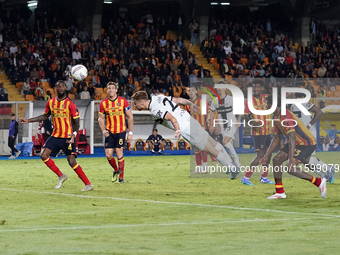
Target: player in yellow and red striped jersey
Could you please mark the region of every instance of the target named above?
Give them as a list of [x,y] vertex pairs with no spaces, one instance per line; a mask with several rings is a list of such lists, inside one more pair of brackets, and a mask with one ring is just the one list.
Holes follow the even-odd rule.
[[[194,173],[207,173],[207,154],[205,151],[201,151],[195,148],[194,147],[195,153],[195,157],[196,163],[200,170],[197,171],[197,167],[196,169]],[[196,105],[197,107],[201,108],[202,99],[198,96],[198,87],[194,84],[192,84],[189,89],[189,93],[190,101]],[[207,129],[206,119],[206,115],[201,114],[201,111],[193,112],[191,112],[190,106],[186,104],[185,108],[191,115],[194,119],[196,119],[205,130]],[[202,166],[202,160],[203,162],[203,169]]]
[[[80,166],[76,161],[76,155],[75,140],[79,126],[79,112],[75,104],[68,98],[66,93],[67,91],[66,85],[64,81],[57,81],[56,86],[58,96],[49,100],[47,102],[44,114],[34,118],[28,119],[21,118],[20,123],[24,124],[34,122],[39,122],[48,119],[51,115],[54,128],[52,135],[48,138],[43,147],[43,151],[40,157],[43,161],[53,172],[57,174],[59,178],[58,183],[55,188],[58,190],[67,179],[67,175],[62,173],[50,157],[52,152],[55,156],[61,149],[67,156],[68,163],[77,174],[80,179],[84,182],[85,186],[82,191],[88,191],[93,190],[93,186],[90,182]],[[74,131],[72,127],[72,120],[74,124]]]
[[[252,133],[256,154],[255,158],[251,162],[249,167],[240,182],[246,185],[253,185],[249,179],[253,173],[253,169],[259,165],[259,161],[265,154],[270,144],[271,140],[271,122],[266,120],[271,118],[267,115],[260,115],[252,114],[249,109],[247,100],[245,102],[245,119],[248,120],[254,119],[259,121],[252,121],[252,125],[256,126],[259,122],[263,126],[256,128],[252,128]],[[267,99],[268,95],[262,93],[264,82],[262,79],[254,79],[252,82],[253,90],[253,94],[252,99],[253,107],[258,110],[266,110],[267,104],[266,97]],[[268,166],[263,166],[262,171],[260,182],[267,184],[274,184],[274,182],[270,181],[267,176],[268,174]]]
[[[289,141],[280,150],[273,159],[274,174],[276,193],[267,199],[275,199],[286,198],[282,182],[282,163],[288,160],[286,167],[287,167],[288,173],[301,179],[308,180],[316,186],[318,187],[322,197],[326,197],[326,178],[317,178],[301,170],[301,169],[296,166],[301,163],[312,169],[317,166],[311,159],[311,155],[316,148],[316,141],[312,133],[307,128],[300,119],[299,119],[291,112],[287,110],[285,115],[281,115],[281,98],[278,97],[277,107],[274,113],[274,132],[275,136],[271,142],[270,146],[262,159],[260,159],[260,164],[267,165],[270,161],[270,155],[272,154],[279,144],[281,139],[281,134],[285,135]],[[267,109],[271,109],[273,103],[272,96],[267,96]]]
[[[127,142],[131,144],[133,132],[133,118],[132,111],[128,102],[125,98],[117,96],[118,84],[110,81],[107,85],[107,90],[108,96],[106,99],[102,100],[99,106],[99,124],[105,138],[105,153],[109,164],[114,168],[112,180],[114,182],[118,180],[118,183],[124,183],[124,161],[123,152],[126,133],[127,127],[126,125],[125,114],[128,119],[129,135],[128,133]],[[113,156],[114,148],[116,153],[118,162],[118,168]],[[106,123],[105,125],[104,119],[106,119]]]

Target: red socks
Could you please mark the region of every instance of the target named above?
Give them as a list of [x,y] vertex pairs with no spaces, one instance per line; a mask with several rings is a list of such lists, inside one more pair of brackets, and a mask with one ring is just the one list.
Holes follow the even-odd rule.
[[203,163],[206,163],[207,161],[207,153],[205,151],[201,151],[201,156]]
[[120,174],[119,172],[119,178],[124,179],[124,157],[120,158],[121,159],[116,158],[118,159],[118,164]]
[[55,162],[49,157],[45,160],[42,161],[46,164],[47,168],[48,167],[55,173],[56,173],[58,177],[62,176],[63,174],[55,164]]
[[89,185],[91,184],[87,177],[83,171],[80,165],[78,164],[77,164],[73,167],[72,168],[77,174],[79,178],[83,181],[85,185]]
[[322,179],[321,178],[317,178],[313,176],[312,180],[309,181],[315,185],[315,186],[319,187],[321,183]]
[[202,161],[201,153],[200,152],[195,154],[195,158],[197,166],[201,166],[202,165],[201,161]]
[[285,193],[283,186],[283,184],[282,183],[278,183],[276,184],[275,185],[276,193]]
[[118,171],[118,170],[115,159],[114,158],[113,156],[111,159],[108,159],[109,164],[111,165],[115,172]]
[[262,178],[267,178],[268,174],[268,167],[267,166],[263,166],[262,169]]

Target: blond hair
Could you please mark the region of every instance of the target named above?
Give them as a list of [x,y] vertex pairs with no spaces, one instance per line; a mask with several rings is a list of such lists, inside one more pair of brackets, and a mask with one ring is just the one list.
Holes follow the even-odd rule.
[[144,91],[139,91],[135,93],[134,93],[131,98],[131,99],[135,101],[142,100],[148,100],[148,94]]

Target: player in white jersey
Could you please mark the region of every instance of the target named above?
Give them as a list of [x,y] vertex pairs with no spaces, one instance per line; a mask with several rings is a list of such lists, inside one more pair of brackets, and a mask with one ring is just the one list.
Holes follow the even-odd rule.
[[232,141],[235,137],[234,136],[238,128],[236,124],[237,120],[233,112],[233,98],[226,94],[226,89],[217,88],[217,92],[222,100],[222,106],[220,103],[218,98],[215,98],[215,102],[213,101],[210,108],[210,112],[208,120],[211,124],[209,124],[215,126],[213,118],[216,110],[218,114],[218,119],[220,119],[218,122],[220,126],[221,130],[221,134],[223,135],[223,143],[225,147],[228,151],[232,159],[237,166],[241,168],[240,160],[233,146]]
[[215,141],[201,125],[186,111],[180,108],[178,104],[185,105],[189,105],[194,111],[198,111],[200,109],[195,104],[183,98],[168,97],[163,95],[152,96],[149,100],[147,93],[144,91],[138,91],[131,97],[137,110],[149,110],[156,121],[165,126],[175,131],[175,138],[177,138],[181,135],[197,149],[205,151],[216,158],[222,165],[227,167],[232,173],[231,179],[235,179],[237,174],[239,173],[239,168],[233,164],[228,154],[225,150],[222,145]]
[[[314,116],[312,115],[306,115],[294,104],[288,106],[288,110],[292,112],[300,119],[313,135],[317,141],[317,136],[316,131],[315,124],[320,118],[323,113],[319,107],[310,102],[305,102],[307,103],[302,103],[302,106],[306,108],[310,113],[314,114]],[[324,163],[317,158],[315,157],[311,157],[310,164],[320,165],[319,166],[315,171],[315,173],[319,174],[322,178],[327,178],[328,182],[332,184],[335,180],[333,167]],[[296,98],[302,97],[305,95],[298,93],[287,93],[287,98],[291,99]],[[328,173],[326,174],[321,170],[324,170]],[[315,151],[314,151],[312,155],[315,155]]]

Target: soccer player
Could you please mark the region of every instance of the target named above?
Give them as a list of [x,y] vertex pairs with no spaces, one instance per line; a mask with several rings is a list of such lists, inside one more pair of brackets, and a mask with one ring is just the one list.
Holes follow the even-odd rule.
[[[320,118],[323,113],[319,107],[310,102],[302,103],[303,107],[305,107],[309,112],[314,114],[314,116],[310,115],[306,115],[300,111],[300,109],[294,104],[288,106],[288,109],[298,117],[313,135],[316,140],[317,138],[316,130],[314,125]],[[311,157],[310,163],[318,166],[314,169],[310,169],[319,175],[323,178],[326,178],[331,185],[335,180],[334,169],[332,165],[328,165],[323,162],[316,157]],[[287,98],[291,99],[293,98],[297,98],[303,95],[302,93],[287,93]],[[315,156],[315,151],[311,154]],[[324,169],[327,173],[327,174],[323,171]]]
[[[194,173],[207,173],[207,153],[204,151],[199,150],[196,148],[194,148],[195,152],[195,158],[198,169],[196,167]],[[190,87],[189,89],[189,93],[190,101],[194,104],[199,108],[201,108],[201,104],[202,100],[198,95],[198,89],[197,85],[193,83]],[[205,116],[199,112],[196,112],[192,111],[191,113],[190,105],[185,105],[186,109],[191,115],[194,119],[198,121],[201,126],[206,130],[207,128]],[[202,164],[202,160],[203,162],[203,167]]]
[[[217,88],[217,92],[222,100],[222,105],[220,105],[218,98],[214,98],[217,104],[213,101],[211,104],[208,120],[209,124],[214,126],[213,118],[216,111],[219,119],[227,120],[226,124],[220,124],[221,131],[223,138],[223,144],[228,151],[234,163],[239,167],[241,167],[240,160],[234,148],[232,143],[232,139],[235,139],[234,135],[236,132],[238,127],[235,123],[240,121],[240,117],[237,121],[233,111],[233,101],[232,97],[226,94],[226,89]],[[233,123],[232,125],[229,124]]]
[[199,109],[195,104],[183,98],[168,97],[163,95],[152,96],[149,101],[148,94],[144,91],[138,91],[131,97],[137,110],[144,110],[148,109],[157,122],[175,131],[174,137],[177,138],[181,135],[197,149],[206,151],[217,159],[223,166],[227,167],[227,171],[230,170],[232,174],[231,179],[235,179],[237,174],[239,173],[239,168],[233,164],[228,154],[223,147],[223,146],[211,138],[206,130],[193,118],[192,118],[188,112],[180,108],[178,104],[184,105],[189,105],[192,111],[198,111]]
[[[34,122],[39,122],[48,119],[51,115],[54,128],[52,135],[48,138],[43,147],[43,151],[41,154],[41,158],[46,165],[59,177],[59,179],[55,189],[61,188],[63,183],[68,179],[67,175],[62,173],[50,157],[51,153],[55,155],[62,149],[67,157],[68,163],[77,174],[80,179],[84,182],[85,186],[81,191],[90,191],[94,188],[83,171],[80,165],[76,161],[76,151],[75,140],[79,126],[79,112],[76,106],[66,95],[67,88],[64,81],[61,80],[56,83],[57,97],[51,99],[47,102],[44,114],[34,118],[29,119],[21,118],[20,123],[24,124]],[[74,126],[74,133],[72,126],[72,119]]]
[[[300,163],[307,164],[311,164],[310,159],[311,155],[316,147],[316,141],[313,135],[297,117],[288,110],[286,110],[286,115],[281,115],[281,98],[278,97],[277,107],[274,113],[274,132],[275,136],[272,141],[266,153],[259,163],[263,165],[268,165],[270,160],[270,156],[280,143],[281,135],[282,133],[287,137],[288,141],[273,158],[274,173],[276,193],[267,199],[274,199],[287,198],[282,183],[282,163],[288,160],[287,165],[288,173],[299,178],[309,181],[319,188],[320,193],[323,198],[326,196],[326,178],[317,178],[296,167]],[[267,109],[271,109],[272,103],[272,96],[267,96]]]
[[157,129],[153,129],[153,134],[149,136],[147,140],[146,141],[148,144],[149,148],[153,155],[155,154],[155,151],[158,151],[158,154],[161,155],[163,150],[165,146],[165,140],[162,136],[158,134],[158,130]]
[[[256,154],[255,158],[251,161],[250,165],[245,174],[243,178],[242,177],[240,183],[247,185],[253,185],[249,179],[253,173],[253,169],[255,169],[259,164],[259,160],[264,156],[267,151],[271,141],[271,133],[270,122],[266,121],[271,117],[267,115],[260,115],[252,114],[249,109],[247,101],[245,103],[245,116],[244,116],[247,121],[253,119],[257,120],[261,120],[262,122],[257,121],[253,121],[251,125],[258,126],[257,128],[252,128],[252,132],[255,150]],[[261,94],[264,86],[264,81],[258,78],[253,80],[252,84],[253,88],[253,95],[252,100],[254,108],[258,110],[265,110],[267,102],[266,99],[268,95],[266,94]],[[269,184],[275,184],[268,179],[268,165],[262,165],[262,174],[260,179],[260,183]]]
[[[125,98],[117,96],[118,84],[110,81],[107,85],[107,90],[108,96],[106,99],[102,100],[99,106],[99,117],[98,121],[103,134],[105,138],[105,151],[106,157],[109,163],[114,169],[113,173],[112,182],[124,183],[124,157],[123,155],[124,143],[126,136],[126,132],[127,128],[125,114],[128,119],[129,132],[127,138],[127,142],[131,144],[133,132],[133,118],[132,111],[128,102]],[[113,156],[114,149],[117,156],[118,168]],[[106,124],[105,126],[104,118],[106,118]]]
[[332,128],[327,131],[325,142],[323,145],[323,151],[327,151],[329,150],[329,146],[332,145],[334,146],[334,151],[338,146],[340,141],[338,136],[336,135],[340,133],[339,131],[335,129],[335,125],[333,124],[332,123],[331,127]]

